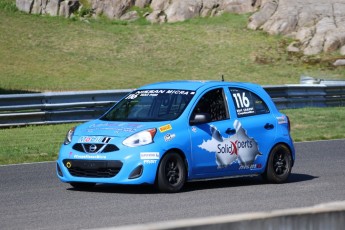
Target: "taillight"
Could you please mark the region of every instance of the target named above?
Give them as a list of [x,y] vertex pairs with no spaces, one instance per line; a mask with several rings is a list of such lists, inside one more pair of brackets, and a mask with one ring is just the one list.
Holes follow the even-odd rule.
[[285,117],[287,117],[288,125],[288,130],[290,133],[291,127],[290,120],[288,116]]

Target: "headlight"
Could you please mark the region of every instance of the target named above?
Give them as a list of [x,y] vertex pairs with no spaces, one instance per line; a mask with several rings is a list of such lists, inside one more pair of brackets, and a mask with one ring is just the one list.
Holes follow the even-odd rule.
[[75,129],[75,127],[72,128],[67,132],[66,137],[64,143],[64,145],[67,145],[71,143],[72,139]]
[[129,147],[135,147],[145,145],[152,143],[157,130],[154,128],[155,129],[150,129],[139,132],[127,138],[123,141],[123,144]]

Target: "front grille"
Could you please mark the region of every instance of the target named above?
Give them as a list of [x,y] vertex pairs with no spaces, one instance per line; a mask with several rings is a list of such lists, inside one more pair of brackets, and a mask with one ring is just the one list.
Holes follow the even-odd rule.
[[109,152],[118,151],[119,149],[116,145],[110,144],[89,144],[75,143],[72,148],[77,151],[87,153],[105,153]]
[[116,176],[122,167],[122,165],[123,165],[121,161],[100,161],[102,160],[97,161],[89,160],[71,160],[65,159],[63,162],[66,167],[71,175],[77,177],[98,178],[110,178]]

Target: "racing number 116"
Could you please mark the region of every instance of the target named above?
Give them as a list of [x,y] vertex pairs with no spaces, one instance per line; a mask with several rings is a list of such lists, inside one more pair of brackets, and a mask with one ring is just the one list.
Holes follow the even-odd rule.
[[237,108],[241,108],[248,107],[250,106],[250,102],[248,98],[245,94],[245,92],[243,92],[242,95],[242,97],[240,93],[236,93],[232,94],[235,99],[237,107]]

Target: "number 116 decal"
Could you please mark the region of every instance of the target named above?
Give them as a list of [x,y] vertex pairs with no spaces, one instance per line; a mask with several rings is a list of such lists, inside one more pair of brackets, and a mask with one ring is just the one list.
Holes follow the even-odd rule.
[[245,92],[242,92],[242,97],[240,93],[233,93],[232,95],[236,102],[236,107],[239,108],[248,108],[250,106],[250,102],[249,98],[245,95]]

